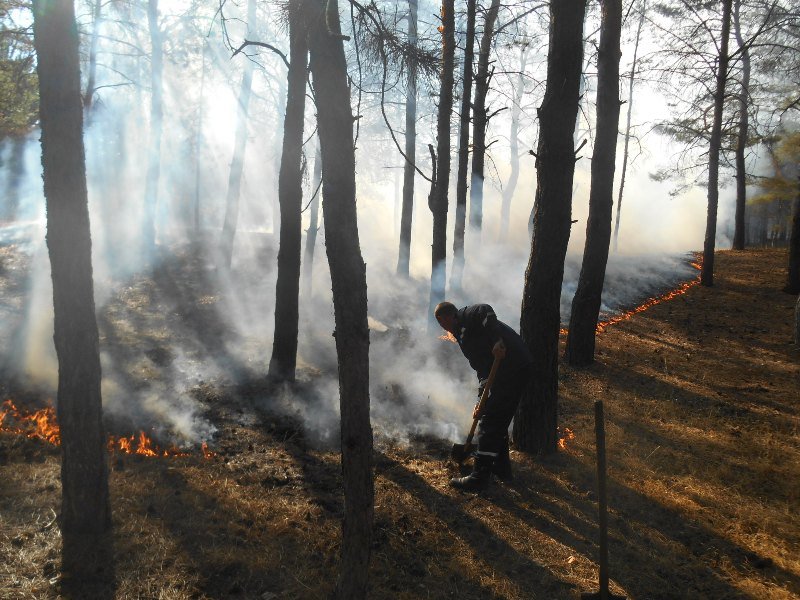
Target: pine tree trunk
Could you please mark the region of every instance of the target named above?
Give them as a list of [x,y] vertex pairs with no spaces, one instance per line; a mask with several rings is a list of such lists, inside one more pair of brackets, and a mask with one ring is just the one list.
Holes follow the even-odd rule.
[[322,154],[324,199],[323,212],[326,235],[326,247],[331,274],[335,322],[335,336],[339,368],[342,461],[345,502],[340,570],[334,597],[340,600],[358,600],[366,597],[374,504],[374,487],[372,473],[372,435],[370,419],[366,268],[361,255],[357,222],[353,125],[345,57],[340,31],[337,0],[316,0],[317,13],[309,37],[310,65],[317,98],[318,128]]
[[102,0],[95,0],[93,8],[93,19],[88,61],[87,76],[87,82],[83,98],[83,105],[86,110],[91,109],[95,91],[96,72],[97,64],[97,54],[99,35],[99,27],[101,22],[102,8]]
[[193,233],[195,238],[199,238],[200,223],[201,191],[201,149],[203,146],[203,135],[202,131],[203,123],[203,104],[205,88],[206,64],[208,45],[204,39],[202,51],[201,75],[199,91],[198,111],[195,135],[195,150],[194,154],[195,164],[195,186],[193,204]]
[[[784,291],[788,293],[795,294],[800,293],[800,191],[793,204],[792,225],[789,240],[788,249],[789,259],[788,263],[787,282]],[[800,176],[798,179],[798,189],[800,189]]]
[[301,260],[302,156],[308,47],[303,8],[304,0],[290,0],[289,8],[290,62],[287,84],[287,98],[282,157],[279,178],[279,198],[281,210],[280,242],[276,288],[274,344],[269,369],[270,376],[283,380],[294,381],[297,355],[299,311],[299,287]]
[[454,0],[443,0],[442,9],[442,59],[439,102],[437,120],[437,159],[435,185],[429,198],[429,207],[433,215],[433,226],[430,299],[429,308],[429,328],[433,329],[438,326],[432,316],[434,307],[444,299],[446,280],[446,234],[448,203],[448,190],[450,175],[450,120],[453,102],[455,37],[454,36]]
[[[244,68],[238,100],[237,121],[233,155],[230,168],[224,222],[220,240],[220,260],[223,267],[231,268],[234,241],[238,224],[241,187],[248,133],[248,114],[254,68],[254,62],[244,57]],[[256,30],[256,5],[255,0],[248,0],[248,30],[252,32]]]
[[730,32],[732,0],[723,0],[722,29],[719,50],[714,99],[714,107],[713,122],[709,150],[708,209],[701,276],[701,286],[713,286],[714,258],[719,192],[719,159],[721,144],[722,122],[728,63],[728,40]]
[[463,69],[463,83],[460,116],[458,163],[456,198],[456,206],[453,249],[453,260],[451,278],[451,290],[460,290],[462,286],[463,273],[465,261],[464,252],[464,239],[466,223],[466,215],[467,193],[468,188],[467,177],[469,165],[469,132],[472,94],[474,46],[476,11],[476,0],[467,0],[467,23]]
[[739,95],[739,123],[735,153],[736,175],[736,198],[735,225],[732,249],[743,250],[745,246],[744,240],[745,224],[746,190],[746,180],[745,151],[748,139],[749,120],[748,115],[750,75],[750,58],[749,49],[742,37],[740,19],[740,0],[736,0],[733,16],[734,31],[738,46],[741,51],[742,74]]
[[486,133],[488,122],[486,99],[493,72],[489,68],[489,58],[495,23],[499,9],[499,0],[493,0],[486,13],[485,17],[478,62],[478,68],[475,79],[475,94],[473,115],[473,150],[470,195],[470,229],[475,232],[476,241],[480,242],[483,212],[483,191],[486,147]]
[[598,64],[596,136],[591,165],[591,184],[585,246],[578,285],[572,304],[565,356],[569,364],[575,366],[586,366],[594,361],[595,338],[610,244],[613,209],[613,190],[620,107],[619,96],[619,72],[622,7],[622,0],[602,0],[602,15]]
[[[397,269],[397,275],[404,277],[409,277],[414,195],[416,152],[417,84],[417,67],[413,60],[408,65],[406,96],[405,133],[405,148],[406,160],[404,165],[399,253]],[[408,41],[410,45],[417,46],[418,0],[408,0],[409,9],[408,22]]]
[[148,166],[145,185],[145,209],[143,235],[143,250],[147,261],[151,257],[155,249],[156,231],[156,215],[158,200],[158,191],[160,176],[160,164],[163,112],[163,43],[158,21],[158,0],[148,0],[148,8],[147,12],[151,46],[151,100],[150,131],[148,157]]
[[6,169],[7,176],[4,207],[5,213],[4,218],[13,221],[26,216],[20,214],[20,193],[23,182],[26,176],[25,151],[27,142],[26,137],[12,137],[10,155]]
[[530,258],[526,271],[521,314],[521,333],[532,354],[534,361],[532,378],[519,406],[514,423],[514,439],[517,447],[526,452],[548,454],[556,451],[557,441],[558,344],[560,325],[560,295],[564,269],[564,261],[570,233],[572,192],[575,158],[573,139],[578,108],[579,90],[583,51],[583,26],[586,0],[561,0],[550,4],[550,41],[545,95],[539,110],[540,129],[536,163],[537,171],[536,212]]
[[[271,207],[272,209],[272,231],[275,245],[279,244],[280,220],[280,208],[279,195],[276,193],[272,195]],[[278,98],[276,106],[286,106],[288,96],[287,81],[279,77],[278,86]],[[275,151],[274,160],[274,173],[280,174],[281,153]],[[277,140],[282,139],[283,131],[276,131],[274,136],[275,142],[277,148]]]
[[321,151],[319,145],[317,145],[315,156],[313,179],[312,181],[311,190],[314,195],[311,201],[310,208],[309,228],[307,232],[304,259],[302,262],[303,272],[303,294],[306,298],[310,298],[312,293],[313,277],[313,264],[317,234],[319,229],[319,209],[321,192],[322,170],[322,164]]
[[82,131],[82,102],[79,71],[78,38],[72,0],[35,0],[33,4],[34,20],[34,35],[39,83],[43,177],[47,211],[47,242],[52,270],[55,325],[54,340],[59,363],[57,407],[62,443],[62,498],[60,524],[63,534],[97,534],[108,530],[111,525],[105,438],[102,422],[99,345],[93,290],[90,229]]
[[500,241],[507,239],[510,217],[510,209],[517,185],[520,171],[519,140],[519,127],[521,112],[521,105],[524,92],[525,76],[525,69],[527,62],[527,53],[529,49],[529,42],[524,42],[520,50],[520,58],[518,78],[514,90],[509,140],[510,140],[510,164],[511,170],[508,181],[503,191],[499,236]]
[[626,178],[627,168],[629,156],[629,146],[631,127],[633,97],[638,51],[640,41],[646,13],[646,0],[642,0],[641,10],[634,46],[633,58],[629,78],[629,88],[626,126],[624,143],[622,169],[619,186],[617,207],[613,237],[613,248],[616,253],[618,247],[618,242],[623,194]]

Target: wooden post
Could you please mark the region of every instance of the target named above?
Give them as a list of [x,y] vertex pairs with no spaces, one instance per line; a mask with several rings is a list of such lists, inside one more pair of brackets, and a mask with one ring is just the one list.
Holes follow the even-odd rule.
[[614,595],[609,592],[608,555],[608,538],[606,480],[606,464],[604,418],[603,405],[602,401],[595,401],[595,424],[597,457],[599,532],[600,536],[599,545],[599,591],[595,593],[585,593],[580,596],[584,600],[624,600],[624,597]]
[[607,518],[606,475],[606,464],[604,418],[603,405],[602,401],[595,401],[595,424],[597,455],[599,530],[600,535],[599,576],[600,596],[601,600],[607,600],[609,580],[608,573],[608,551]]

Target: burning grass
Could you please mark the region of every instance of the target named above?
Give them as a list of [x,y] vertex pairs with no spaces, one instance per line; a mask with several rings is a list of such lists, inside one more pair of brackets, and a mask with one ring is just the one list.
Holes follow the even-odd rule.
[[[800,351],[790,343],[795,299],[781,293],[785,253],[778,251],[720,252],[714,289],[697,286],[609,328],[598,340],[597,364],[583,371],[563,367],[560,376],[562,453],[542,461],[513,452],[517,476],[514,486],[495,485],[480,496],[453,492],[446,483],[456,470],[446,462],[449,443],[420,438],[409,449],[377,439],[375,528],[370,578],[372,598],[558,599],[597,589],[592,401],[605,400],[609,474],[611,576],[614,591],[632,598],[797,598],[800,594],[800,460],[799,425]],[[336,578],[342,508],[340,469],[336,453],[311,449],[296,423],[253,410],[250,396],[269,392],[254,384],[247,393],[208,384],[197,390],[219,431],[210,460],[196,454],[162,461],[117,453],[110,463],[115,548],[102,567],[114,573],[114,588],[105,598],[325,598]],[[66,587],[59,570],[61,539],[54,517],[59,503],[58,450],[40,439],[2,433],[0,441],[0,598],[56,598]]]

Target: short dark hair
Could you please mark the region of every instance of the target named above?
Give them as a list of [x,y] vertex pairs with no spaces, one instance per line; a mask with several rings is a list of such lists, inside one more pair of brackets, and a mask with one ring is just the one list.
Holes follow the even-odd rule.
[[455,305],[448,301],[444,301],[439,303],[435,308],[434,312],[434,316],[437,318],[441,316],[451,315],[455,315],[457,313],[457,309]]

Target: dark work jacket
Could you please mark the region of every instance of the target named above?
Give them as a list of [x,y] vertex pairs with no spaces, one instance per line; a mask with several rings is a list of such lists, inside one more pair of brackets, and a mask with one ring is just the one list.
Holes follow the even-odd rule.
[[457,310],[458,327],[455,337],[463,353],[481,381],[488,378],[494,359],[492,349],[496,342],[502,338],[507,350],[498,370],[497,380],[501,381],[514,376],[527,369],[532,365],[533,359],[527,347],[519,334],[506,324],[498,320],[492,307],[487,304],[475,304]]

